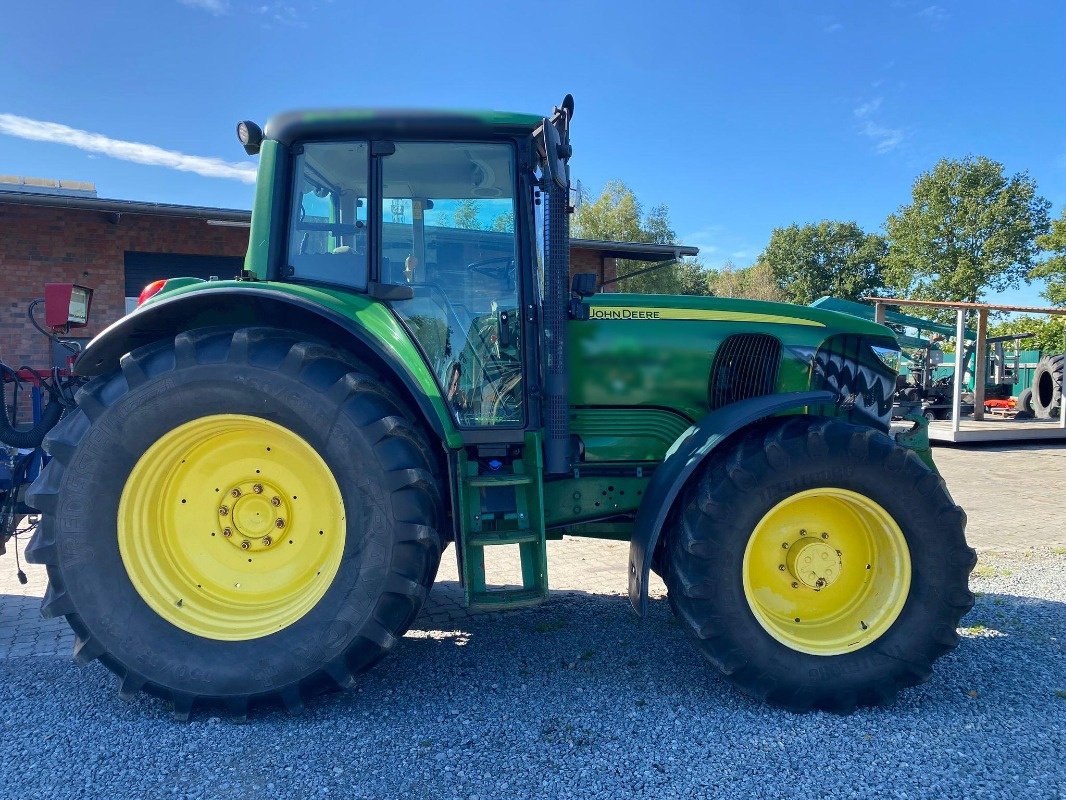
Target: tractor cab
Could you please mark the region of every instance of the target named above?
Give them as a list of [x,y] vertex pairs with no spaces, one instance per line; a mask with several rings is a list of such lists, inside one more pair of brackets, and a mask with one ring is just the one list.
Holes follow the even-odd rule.
[[[519,114],[397,112],[289,114],[270,120],[264,134],[251,122],[240,123],[238,133],[247,151],[261,154],[261,174],[272,182],[255,209],[246,275],[257,279],[353,291],[386,304],[404,328],[433,377],[454,424],[467,441],[522,443],[525,432],[540,425],[536,401],[528,390],[540,367],[536,326],[541,297],[534,214],[546,157],[545,129],[552,128],[548,144],[562,144],[573,102],[548,119]],[[255,248],[259,222],[271,225],[270,246]],[[556,155],[554,169],[565,184],[564,161]],[[555,233],[566,238],[549,249],[567,250],[568,229]],[[564,274],[559,304],[567,302]]]
[[[529,253],[523,250],[515,223],[518,191],[515,145],[505,142],[444,142],[400,141],[377,147],[381,189],[370,198],[368,142],[307,142],[295,158],[287,263],[289,280],[326,283],[366,291],[373,261],[376,290],[405,324],[440,385],[457,425],[470,427],[522,425],[525,418],[521,328],[519,262],[528,275]],[[370,226],[377,232],[377,246],[371,250]]]

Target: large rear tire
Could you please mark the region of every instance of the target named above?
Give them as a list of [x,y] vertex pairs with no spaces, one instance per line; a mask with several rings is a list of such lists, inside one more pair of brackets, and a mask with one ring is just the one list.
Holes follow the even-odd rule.
[[770,423],[741,436],[727,452],[714,454],[684,495],[666,546],[666,579],[671,605],[703,654],[746,694],[798,712],[815,708],[847,713],[858,706],[890,703],[900,689],[930,678],[932,661],[957,646],[956,625],[975,601],[966,583],[977,557],[964,540],[965,513],[951,500],[943,481],[914,454],[875,430],[837,421],[798,417]]
[[332,686],[344,688],[391,649],[414,620],[434,580],[440,557],[443,514],[435,457],[424,435],[387,383],[347,355],[285,330],[250,328],[195,330],[123,357],[120,371],[94,380],[78,393],[78,407],[44,441],[54,459],[33,486],[28,500],[44,514],[26,557],[47,565],[50,583],[41,611],[46,617],[65,616],[76,634],[75,660],[83,664],[97,658],[120,677],[124,696],[143,690],[172,701],[176,717],[186,718],[195,703],[222,704],[240,718],[254,700],[279,700],[290,710],[299,709],[305,696]]
[[1032,387],[1032,404],[1035,415],[1039,418],[1058,418],[1062,411],[1064,354],[1042,357],[1034,372]]

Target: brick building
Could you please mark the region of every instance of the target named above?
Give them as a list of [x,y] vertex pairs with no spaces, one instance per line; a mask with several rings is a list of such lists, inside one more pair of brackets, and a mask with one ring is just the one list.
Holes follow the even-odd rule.
[[[143,286],[152,280],[181,275],[231,277],[240,270],[247,245],[250,212],[240,210],[104,199],[96,197],[91,185],[0,177],[0,359],[13,366],[46,367],[56,358],[44,337],[34,330],[26,314],[27,305],[42,294],[45,282],[74,282],[93,288],[94,294],[89,327],[73,332],[75,336],[90,338],[132,308]],[[615,277],[617,258],[655,262],[698,253],[696,248],[573,239],[571,252],[572,272],[595,272],[601,281]]]

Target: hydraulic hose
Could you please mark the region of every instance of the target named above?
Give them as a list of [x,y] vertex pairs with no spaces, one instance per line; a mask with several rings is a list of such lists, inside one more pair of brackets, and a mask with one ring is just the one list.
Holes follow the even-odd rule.
[[41,419],[31,428],[24,430],[17,429],[10,423],[5,393],[0,385],[0,442],[12,447],[23,449],[31,449],[39,447],[42,443],[45,436],[58,422],[63,412],[63,405],[56,397],[52,397],[42,412]]

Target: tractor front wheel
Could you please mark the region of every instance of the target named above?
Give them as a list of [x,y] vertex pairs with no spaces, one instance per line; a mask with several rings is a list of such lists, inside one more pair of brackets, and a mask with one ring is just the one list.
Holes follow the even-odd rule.
[[933,661],[957,645],[957,622],[974,604],[966,582],[977,558],[964,539],[965,514],[951,499],[942,480],[914,454],[880,432],[839,421],[797,417],[776,421],[744,435],[728,451],[714,455],[688,490],[666,544],[666,579],[671,604],[701,652],[746,694],[794,710],[823,709],[847,713],[859,705],[889,704],[899,689],[928,679]]
[[252,328],[195,330],[123,357],[120,370],[89,383],[78,395],[78,409],[45,439],[53,460],[32,488],[29,499],[44,515],[26,555],[48,567],[50,585],[42,608],[45,616],[65,615],[76,635],[75,659],[82,664],[97,658],[120,676],[123,695],[144,690],[172,701],[176,716],[187,716],[196,701],[223,705],[240,718],[253,700],[276,699],[295,710],[310,693],[332,686],[347,687],[394,645],[414,619],[434,579],[440,556],[443,516],[435,457],[425,438],[388,385],[346,355],[283,330]]

